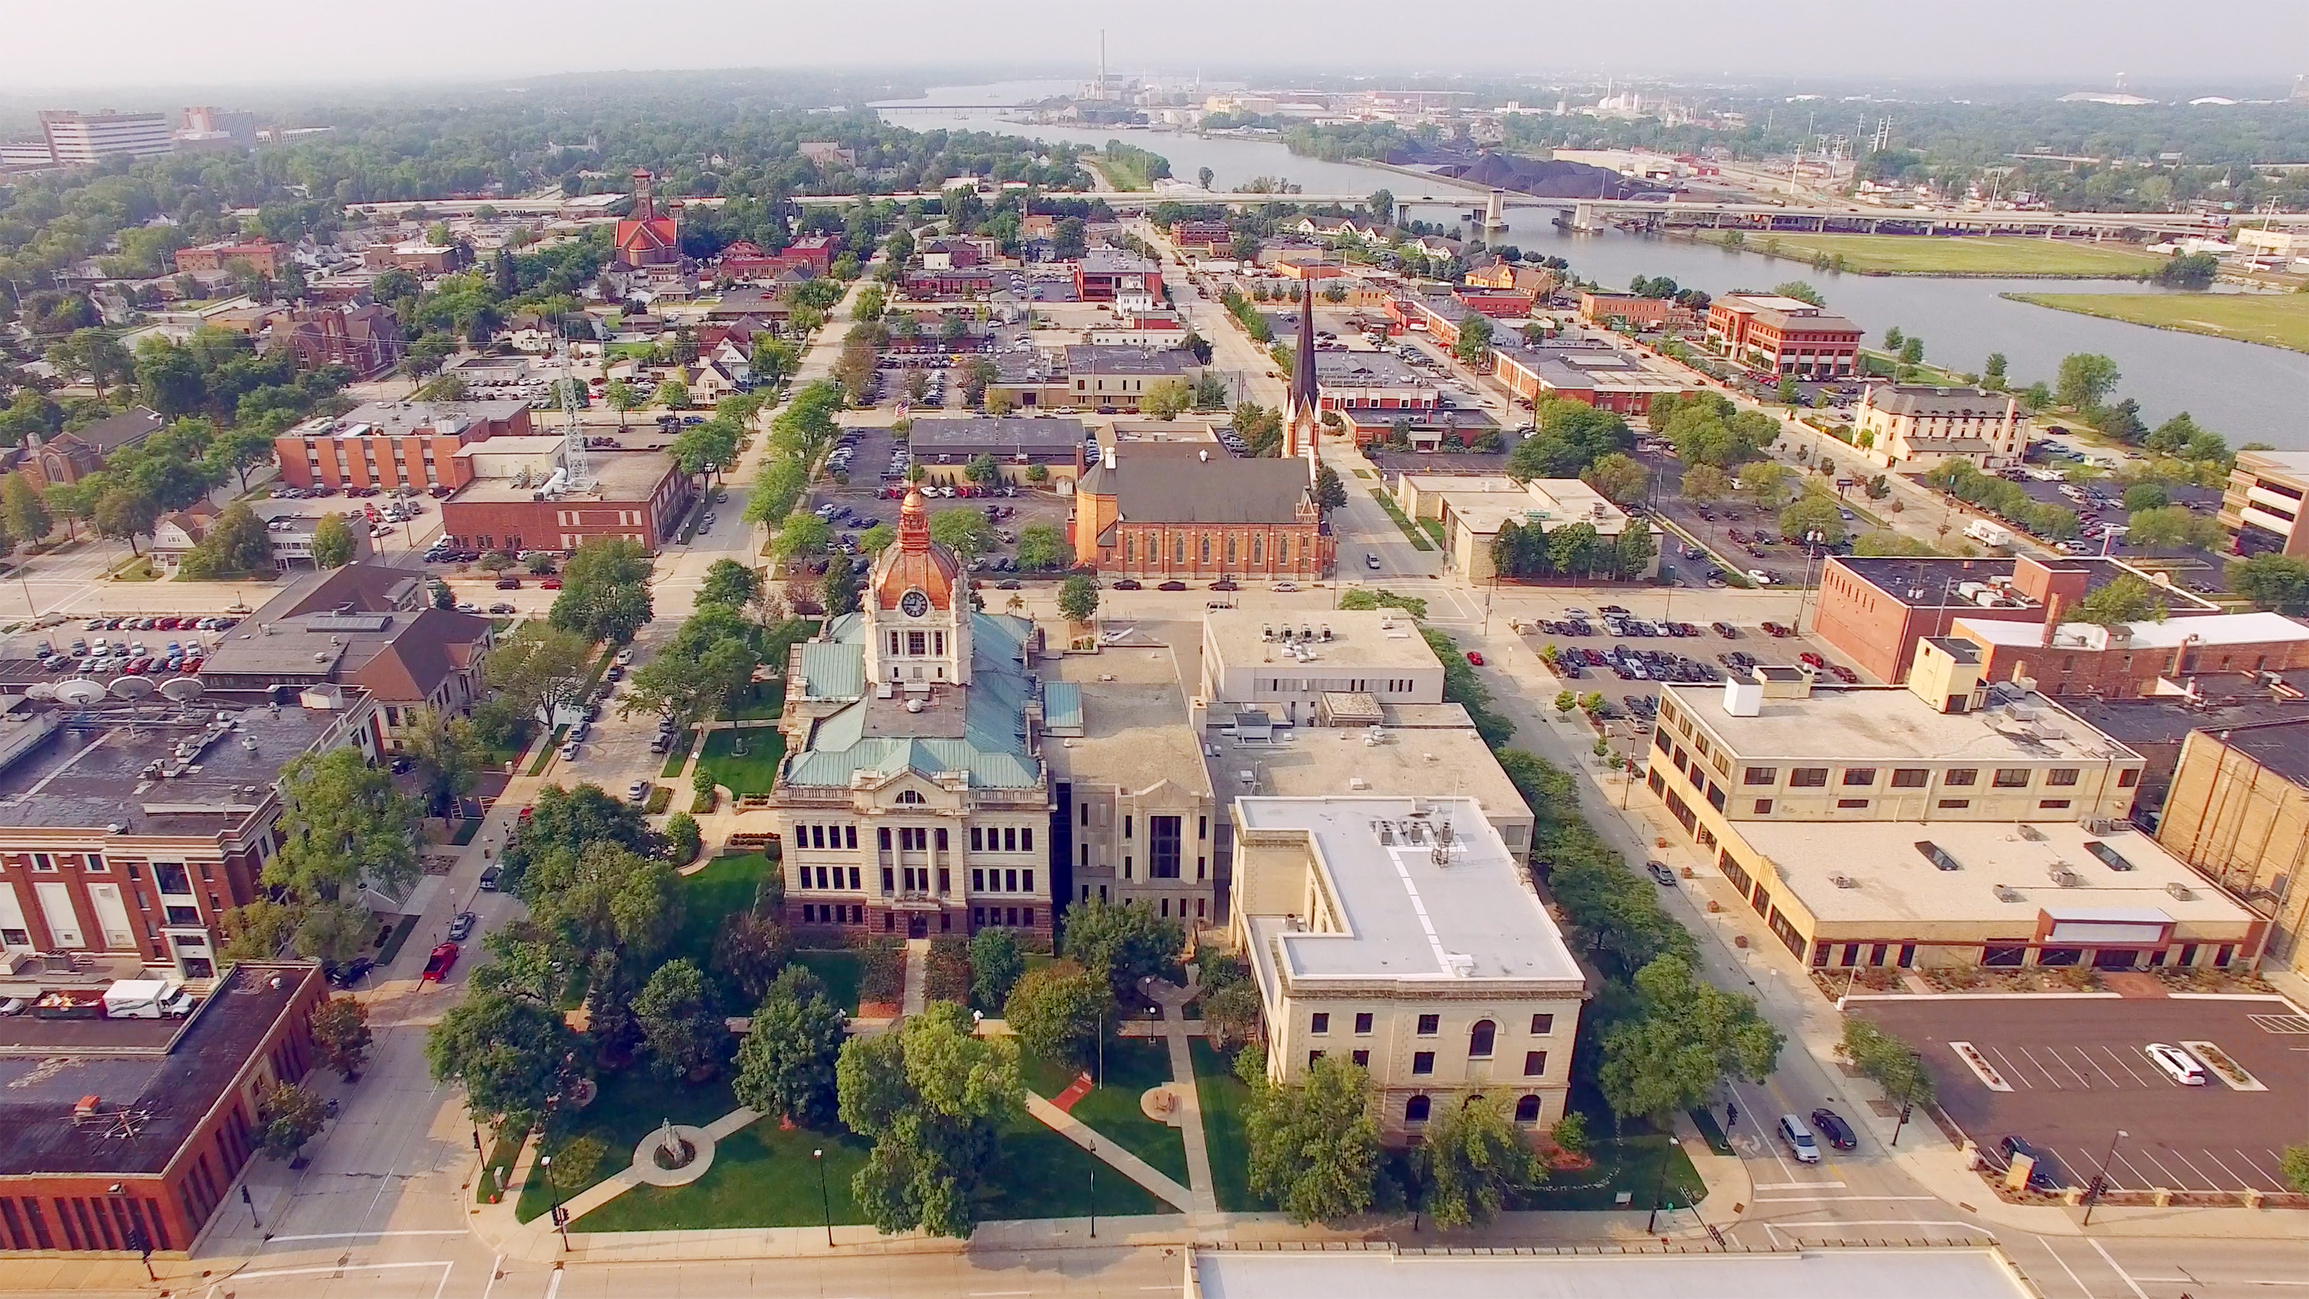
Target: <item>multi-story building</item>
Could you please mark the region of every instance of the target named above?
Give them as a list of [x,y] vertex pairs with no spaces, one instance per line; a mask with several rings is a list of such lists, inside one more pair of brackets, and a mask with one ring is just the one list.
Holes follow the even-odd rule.
[[2275,613],[2256,612],[2101,625],[2087,623],[2031,624],[1999,619],[1955,618],[1950,635],[1977,645],[1985,680],[2027,680],[2045,695],[2123,699],[2184,694],[2195,673],[2280,672],[2309,667],[2309,626]]
[[[1904,681],[1920,638],[1949,635],[1955,618],[2007,620],[2037,626],[2054,622],[2092,591],[2126,575],[2155,580],[2120,560],[2095,557],[2052,558],[2018,557],[1913,559],[1834,556],[1825,560],[1813,631],[1866,672],[1887,683]],[[2160,588],[2171,616],[2190,617],[2223,611],[2221,606],[2166,583]]]
[[1662,394],[1683,394],[1698,386],[1690,372],[1643,353],[1601,345],[1521,346],[1508,343],[1493,347],[1493,376],[1524,400],[1536,403],[1540,399],[1570,400],[1625,415],[1648,415],[1652,401]]
[[1223,922],[1219,848],[1224,832],[1174,656],[1168,647],[1127,643],[1089,654],[1069,654],[1045,666],[1042,751],[1049,765],[1054,811],[1050,843],[1052,882],[1057,900],[1139,902],[1163,918],[1178,919],[1191,931]]
[[2298,719],[2194,731],[2185,739],[2158,834],[2159,842],[2272,924],[2270,954],[2303,971],[2309,965],[2309,887],[2302,882],[2309,865],[2309,719]]
[[46,110],[37,114],[43,137],[55,166],[88,165],[113,156],[146,157],[168,154],[175,150],[174,133],[167,113],[82,112],[67,110]]
[[471,460],[459,461],[459,450],[489,439],[533,435],[529,403],[514,398],[464,402],[370,402],[342,416],[319,416],[294,427],[274,440],[282,481],[297,487],[460,488],[470,480]]
[[266,351],[289,350],[300,370],[315,369],[325,365],[345,366],[360,380],[372,379],[394,368],[405,354],[405,343],[395,311],[386,305],[372,303],[355,306],[338,306],[294,310],[274,318],[265,343]]
[[[173,578],[185,558],[205,539],[221,515],[223,509],[205,497],[189,506],[159,516],[146,549],[155,570]],[[313,539],[323,516],[284,512],[271,513],[262,501],[251,506],[264,523],[270,557],[278,573],[315,566]],[[371,552],[371,539],[366,522],[352,527],[353,560],[365,559]]]
[[2229,534],[2231,549],[2241,555],[2272,553],[2309,557],[2309,529],[2300,526],[2305,493],[2309,493],[2309,452],[2257,451],[2239,451],[2228,481],[2218,519]]
[[898,541],[877,558],[860,612],[833,619],[818,638],[792,647],[782,728],[787,746],[770,798],[772,822],[783,846],[786,924],[915,937],[993,927],[1015,928],[1047,941],[1053,930],[1051,783],[1044,756],[1045,691],[1033,672],[1040,636],[1026,619],[973,611],[968,578],[951,551],[931,541],[923,498],[910,491],[901,509]]
[[1340,414],[1360,444],[1384,439],[1399,420],[1425,425],[1435,419],[1441,396],[1435,383],[1420,376],[1395,354],[1375,351],[1345,352],[1318,351],[1315,355],[1320,410]]
[[1700,318],[1693,309],[1671,298],[1656,298],[1622,294],[1602,294],[1582,291],[1578,307],[1580,319],[1588,324],[1606,327],[1622,322],[1641,330],[1688,330],[1699,326]]
[[1227,252],[1232,246],[1233,233],[1225,221],[1206,221],[1182,220],[1171,226],[1171,243],[1183,254],[1190,253],[1213,256]]
[[1927,638],[1906,687],[1814,688],[1811,670],[1760,667],[1719,687],[1666,686],[1645,782],[1782,944],[1815,968],[2064,965],[2126,970],[2143,966],[2252,964],[2267,926],[2211,888],[2127,821],[2145,762],[2042,695],[1982,679],[1976,646],[1954,638]]
[[[299,1082],[317,1062],[309,1017],[329,993],[318,964],[241,961],[180,1018],[42,1018],[30,1013],[0,1021],[0,1212],[0,1256],[110,1255],[121,1258],[145,1250],[182,1259],[218,1210],[235,1201],[232,1187],[262,1147],[256,1097],[271,1084]],[[10,996],[100,996],[106,985],[75,974],[0,980]]]
[[261,240],[248,242],[226,241],[176,250],[173,263],[179,273],[225,272],[236,264],[245,264],[252,273],[267,278],[277,278],[289,264],[289,245]]
[[1543,1131],[1564,1113],[1586,978],[1521,865],[1472,799],[1389,796],[1374,793],[1315,798],[1244,797],[1233,803],[1232,945],[1247,958],[1259,994],[1269,1080],[1296,1081],[1322,1056],[1343,1056],[1370,1072],[1386,1140],[1412,1140],[1438,1111],[1478,1092],[1500,1096],[1524,1128]]
[[1150,310],[1164,302],[1164,290],[1160,265],[1151,259],[1117,249],[1101,247],[1088,251],[1072,265],[1075,294],[1078,301],[1115,303],[1119,308],[1134,307],[1139,310]]
[[441,503],[443,535],[469,549],[518,551],[524,549],[572,551],[589,538],[610,537],[632,540],[654,553],[679,531],[680,521],[694,502],[694,483],[666,452],[648,451],[588,451],[582,481],[571,481],[564,435],[495,438],[463,447],[456,454],[462,486]]
[[971,417],[917,419],[908,437],[914,464],[922,466],[928,482],[950,486],[965,483],[968,465],[981,456],[992,456],[1005,483],[1026,484],[1033,465],[1043,466],[1047,484],[1076,481],[1082,472],[1086,434],[1080,420],[1052,417]]
[[2067,698],[2063,705],[2096,729],[2141,755],[2145,763],[2134,806],[2133,819],[2144,826],[2158,826],[2186,740],[2196,730],[2218,732],[2270,722],[2309,720],[2309,670],[2286,673],[2204,673],[2191,676],[2183,693],[2135,699]]
[[1437,705],[1443,702],[1444,666],[1411,619],[1391,610],[1330,610],[1299,618],[1280,618],[1272,611],[1215,608],[1204,615],[1199,695],[1216,715],[1254,707],[1289,725],[1370,725],[1379,721],[1372,708],[1411,704]]
[[261,897],[259,874],[279,846],[277,777],[283,765],[303,754],[350,746],[375,756],[374,701],[362,690],[330,685],[300,691],[218,692],[162,702],[122,699],[85,709],[21,700],[0,719],[0,946],[52,953],[119,954],[199,980],[215,976],[223,913]]
[[1193,385],[1203,372],[1192,353],[1178,348],[1105,347],[1090,345],[1071,345],[1064,350],[1071,402],[1077,408],[1138,410],[1150,386],[1173,380]]
[[1213,443],[1125,441],[1105,448],[1102,460],[1084,473],[1076,491],[1070,528],[1077,560],[1114,575],[1158,580],[1227,577],[1320,578],[1332,571],[1336,546],[1314,495],[1311,466],[1299,458],[1234,458]]
[[1798,299],[1766,294],[1728,294],[1712,300],[1706,322],[1706,341],[1712,349],[1749,367],[1804,379],[1848,378],[1855,373],[1862,330],[1855,323]]
[[[1579,479],[1515,479],[1494,476],[1406,474],[1399,476],[1394,499],[1405,516],[1416,521],[1434,520],[1443,528],[1445,564],[1475,583],[1490,582],[1497,574],[1492,559],[1492,543],[1504,525],[1539,526],[1546,530],[1578,524],[1591,528],[1605,542],[1615,546],[1631,528],[1649,529],[1649,523],[1632,516]],[[1656,571],[1656,545],[1652,568]]]
[[1922,385],[1870,384],[1854,409],[1853,443],[1872,463],[1919,472],[1959,458],[1983,469],[2019,462],[2024,457],[2034,423],[2014,394],[1973,388],[1945,388]]

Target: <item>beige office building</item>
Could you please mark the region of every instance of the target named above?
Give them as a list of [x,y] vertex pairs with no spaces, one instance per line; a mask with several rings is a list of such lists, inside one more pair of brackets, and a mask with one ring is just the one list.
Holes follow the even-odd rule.
[[2309,866],[2309,722],[2296,720],[2195,731],[2185,739],[2159,830],[2159,842],[2271,923],[2270,953],[2298,970],[2309,971],[2309,892],[2302,875]]
[[1231,810],[1236,849],[1230,939],[1249,961],[1260,997],[1270,1080],[1294,1081],[1323,1055],[1342,1055],[1370,1071],[1378,1095],[1383,1136],[1397,1143],[1418,1135],[1432,1115],[1474,1093],[1494,1094],[1529,1129],[1545,1129],[1563,1115],[1586,977],[1513,854],[1473,801],[1372,795],[1325,798],[1241,798]]

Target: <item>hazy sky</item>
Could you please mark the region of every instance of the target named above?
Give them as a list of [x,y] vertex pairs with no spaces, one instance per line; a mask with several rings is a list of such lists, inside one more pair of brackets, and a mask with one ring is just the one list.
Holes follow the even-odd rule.
[[562,71],[811,65],[905,69],[976,64],[982,71],[1085,73],[1095,66],[1099,28],[1105,26],[1111,70],[1210,74],[1296,66],[1336,73],[1425,71],[1671,73],[1823,80],[2064,81],[2099,87],[2128,72],[2136,84],[2183,82],[2217,87],[2280,84],[2309,69],[2309,0],[2229,0],[2201,6],[2126,0],[1590,0],[1433,7],[1388,0],[1169,0],[1125,6],[1042,0],[686,0],[525,0],[402,0],[381,6],[306,0],[106,0],[76,4],[17,0],[0,19],[0,56],[14,89],[100,90],[168,86],[496,78]]

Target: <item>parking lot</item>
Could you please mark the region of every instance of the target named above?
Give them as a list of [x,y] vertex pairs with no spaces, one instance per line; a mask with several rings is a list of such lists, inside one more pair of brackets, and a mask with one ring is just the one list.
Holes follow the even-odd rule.
[[[878,522],[895,527],[902,500],[885,494],[903,488],[903,477],[883,478],[897,445],[886,427],[855,426],[844,430],[857,435],[846,486],[820,484],[811,497],[811,508],[833,503],[849,510],[848,515],[833,521],[837,537],[854,543],[858,535]],[[925,502],[930,515],[961,507],[982,512],[991,505],[1005,514],[994,523],[998,543],[983,556],[981,573],[991,581],[1007,580],[1014,574],[1001,570],[999,560],[1015,561],[1018,531],[1033,523],[1047,523],[1065,530],[1069,509],[1066,499],[1049,492],[1020,487],[1014,496],[986,498],[940,498]]]
[[1859,674],[1833,658],[1825,646],[1775,621],[1790,634],[1775,637],[1759,624],[1722,624],[1734,633],[1728,637],[1715,625],[1674,621],[1688,635],[1669,634],[1656,619],[1611,620],[1612,605],[1593,609],[1567,608],[1560,616],[1524,626],[1523,642],[1535,652],[1555,646],[1555,671],[1575,693],[1600,692],[1609,706],[1606,716],[1631,718],[1639,731],[1647,728],[1662,681],[1703,684],[1721,682],[1729,672],[1757,664],[1791,666],[1810,661],[1821,670],[1821,681],[1829,684],[1848,675],[1856,685]]
[[[2221,1192],[2286,1190],[2279,1167],[2283,1146],[2300,1136],[2309,1084],[2309,1019],[2277,998],[2211,997],[2099,999],[2048,996],[2019,998],[1891,998],[1854,1000],[1853,1009],[1919,1049],[1936,1084],[1941,1107],[1999,1171],[2006,1162],[1999,1143],[2016,1135],[2050,1159],[2058,1185],[2081,1185],[2102,1168],[2106,1155],[2110,1189]],[[2209,1042],[2247,1074],[2257,1089],[2240,1088],[2212,1069],[2202,1085],[2183,1085],[2158,1069],[2143,1052],[2151,1042],[2178,1045],[2204,1059],[2199,1042]],[[1975,1071],[1963,1043],[1987,1069]]]

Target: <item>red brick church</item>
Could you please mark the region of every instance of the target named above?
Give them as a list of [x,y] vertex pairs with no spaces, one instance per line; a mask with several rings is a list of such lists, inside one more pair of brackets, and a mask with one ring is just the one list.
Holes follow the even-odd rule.
[[648,266],[679,264],[682,260],[679,244],[678,223],[671,204],[665,214],[659,213],[654,196],[652,173],[645,169],[637,169],[631,174],[634,185],[634,205],[630,213],[617,222],[613,251],[613,266],[625,269]]

